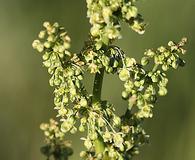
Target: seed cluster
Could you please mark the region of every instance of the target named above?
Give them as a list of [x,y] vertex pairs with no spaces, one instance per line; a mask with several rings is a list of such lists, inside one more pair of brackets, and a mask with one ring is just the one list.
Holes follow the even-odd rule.
[[[160,47],[155,50],[151,49],[145,51],[144,55],[139,62],[125,54],[120,47],[113,45],[113,41],[121,37],[120,28],[121,28],[120,21],[124,21],[128,23],[133,30],[141,34],[144,33],[144,23],[135,6],[135,0],[87,0],[87,4],[88,10],[87,14],[90,19],[92,27],[90,31],[90,37],[83,48],[80,53],[76,54],[69,51],[71,40],[64,28],[57,23],[52,24],[45,21],[43,25],[44,29],[38,35],[39,39],[34,41],[32,45],[38,52],[42,53],[43,63],[51,77],[49,81],[50,85],[54,88],[54,109],[58,110],[57,116],[60,120],[60,130],[57,122],[51,119],[50,124],[42,124],[40,128],[44,131],[47,142],[51,147],[55,142],[59,147],[64,141],[65,133],[69,132],[74,134],[78,131],[86,133],[86,137],[82,137],[86,150],[80,153],[81,158],[85,160],[131,160],[134,155],[139,154],[140,147],[148,142],[149,137],[146,133],[142,126],[143,120],[153,116],[152,110],[156,101],[158,96],[163,96],[167,94],[167,87],[168,79],[165,72],[171,68],[176,69],[180,66],[184,66],[185,62],[181,57],[185,52],[184,46],[188,40],[184,37],[178,44],[172,41],[165,47]],[[95,99],[95,95],[87,92],[83,83],[83,79],[86,72],[89,72],[94,75],[101,75],[103,71],[109,74],[116,74],[124,84],[124,91],[122,91],[122,98],[128,102],[128,106],[124,115],[119,116],[114,109],[117,107],[105,100]]]

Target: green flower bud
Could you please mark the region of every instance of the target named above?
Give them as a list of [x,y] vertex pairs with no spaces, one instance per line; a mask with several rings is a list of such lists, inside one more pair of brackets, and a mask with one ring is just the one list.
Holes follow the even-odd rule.
[[32,44],[32,47],[35,49],[37,49],[37,47],[41,42],[38,40],[34,40]]
[[130,58],[128,57],[124,60],[126,60],[126,65],[127,67],[131,67],[135,65],[136,64],[136,60],[134,58]]
[[74,70],[70,68],[69,68],[67,72],[67,75],[70,77],[74,75]]
[[110,132],[106,131],[105,132],[103,136],[104,142],[111,142],[112,136]]
[[155,53],[155,52],[150,49],[148,50],[143,54],[151,58],[154,57]]
[[104,159],[103,158],[103,154],[102,153],[98,153],[97,155],[97,159],[100,160]]
[[63,46],[59,46],[58,49],[59,52],[62,53],[64,52],[66,48],[65,48],[64,44]]
[[41,53],[42,52],[44,51],[44,45],[40,44],[39,44],[36,49],[37,49],[37,51]]
[[57,58],[56,54],[52,54],[50,57],[52,61],[55,61]]
[[49,68],[51,65],[51,64],[50,60],[46,60],[48,61],[44,61],[43,63],[45,67]]
[[117,68],[119,64],[118,61],[115,60],[113,66],[115,68]]
[[52,77],[49,81],[50,86],[54,86],[54,79]]
[[149,61],[148,57],[143,57],[141,60],[141,64],[144,66],[148,64],[149,62]]
[[126,134],[128,134],[130,132],[130,128],[127,124],[127,126],[122,126],[122,132]]
[[80,124],[79,129],[80,132],[84,132],[85,130],[85,128],[82,124],[81,126]]
[[108,66],[110,62],[110,60],[107,56],[103,55],[102,58],[102,63],[104,66]]
[[122,93],[122,98],[126,100],[126,98],[127,100],[129,96],[128,92],[124,91]]
[[93,37],[97,37],[100,33],[100,27],[102,27],[98,24],[95,25],[94,24],[90,30],[90,32]]
[[45,52],[42,57],[44,61],[48,60],[50,56],[51,55],[47,52]]
[[122,149],[123,148],[123,144],[124,140],[120,134],[115,134],[113,135],[114,137],[113,136],[114,144],[117,148]]
[[86,117],[82,117],[84,118],[81,118],[81,122],[82,124],[86,124],[87,122],[87,121]]
[[145,33],[144,27],[145,25],[141,23],[140,23],[136,20],[134,20],[133,24],[130,25],[133,30],[138,33],[142,35],[143,34]]
[[133,17],[133,18],[137,17],[138,11],[138,9],[134,6],[130,6],[126,14],[125,18],[128,20]]
[[124,85],[124,86],[126,90],[126,91],[131,92],[132,88],[134,87],[134,83],[133,82],[129,80],[130,81],[126,81]]
[[75,134],[77,132],[77,128],[75,127],[73,127],[70,131],[71,134]]
[[[70,43],[68,42],[64,42],[63,46],[65,49],[69,49],[70,47]],[[61,49],[61,51],[62,51],[62,50]]]
[[165,96],[167,93],[167,89],[164,87],[160,87],[158,93],[160,96]]
[[50,42],[54,42],[55,40],[55,39],[54,35],[49,35],[47,39],[49,43]]
[[169,66],[165,64],[164,65],[163,63],[162,68],[163,71],[167,71],[169,68]]
[[163,46],[162,46],[157,49],[157,50],[162,53],[166,51],[166,48]]
[[76,94],[76,89],[74,88],[70,88],[70,90],[69,91],[72,96],[75,96]]
[[98,137],[97,133],[95,131],[91,131],[93,132],[90,132],[88,136],[89,136],[91,140],[96,140]]
[[169,45],[170,47],[175,45],[176,44],[172,41],[169,41],[168,43],[168,47]]
[[159,81],[158,75],[154,74],[155,75],[152,75],[151,79],[153,80],[151,81],[155,83]]
[[136,81],[135,80],[134,85],[139,88],[141,86],[141,82],[140,81]]
[[176,69],[178,68],[178,64],[175,60],[172,64],[172,66],[175,70]]
[[105,126],[105,122],[101,117],[99,118],[98,119],[98,126],[101,127]]
[[83,80],[83,76],[81,75],[79,75],[78,78],[79,80]]
[[45,39],[44,38],[46,34],[46,31],[40,31],[39,35],[37,36],[41,39]]
[[54,83],[56,86],[60,85],[61,81],[60,79],[54,79]]
[[167,50],[167,51],[164,52],[164,55],[166,58],[170,56],[171,52]]
[[141,108],[141,109],[137,114],[138,117],[141,118],[152,118],[153,115],[152,112],[151,108],[154,106],[151,105],[146,105]]
[[95,45],[97,50],[101,50],[99,49],[101,48],[103,44],[102,41],[97,41]]
[[61,131],[65,133],[69,131],[73,126],[73,124],[68,121],[64,121],[61,125]]
[[87,105],[87,100],[85,98],[81,98],[80,103],[80,104],[82,107],[86,107]]
[[127,81],[129,79],[130,75],[129,71],[125,68],[123,68],[119,73],[119,77],[121,81]]
[[112,73],[113,72],[113,68],[112,67],[108,67],[107,71],[108,73]]
[[47,21],[43,23],[43,27],[47,28],[51,26],[49,22],[47,22]]
[[102,14],[105,22],[108,23],[109,23],[110,19],[110,17],[112,14],[112,9],[111,11],[110,7],[104,7],[102,11]]
[[84,142],[84,146],[89,150],[91,149],[93,145],[92,144],[91,140],[90,139],[86,139]]
[[166,86],[168,82],[168,79],[166,78],[162,78],[160,82],[159,83],[160,86]]
[[69,100],[66,94],[65,96],[64,94],[62,102],[66,104],[67,104]]
[[80,153],[80,157],[83,158],[85,158],[87,156],[87,152],[85,151],[81,151]]

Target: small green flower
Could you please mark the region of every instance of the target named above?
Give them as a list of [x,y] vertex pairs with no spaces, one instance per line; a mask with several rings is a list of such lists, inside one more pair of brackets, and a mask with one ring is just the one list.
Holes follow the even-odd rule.
[[130,75],[129,71],[125,68],[123,69],[119,72],[119,77],[121,81],[127,81],[129,79]]

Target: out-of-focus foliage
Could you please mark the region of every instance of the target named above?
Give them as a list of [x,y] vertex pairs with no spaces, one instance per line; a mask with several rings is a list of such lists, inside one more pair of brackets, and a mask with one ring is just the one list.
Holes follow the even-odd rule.
[[[18,160],[22,159],[26,160],[43,159],[39,151],[39,146],[43,144],[41,132],[37,132],[39,127],[40,122],[45,121],[53,115],[52,96],[52,90],[48,87],[47,82],[48,76],[40,66],[41,60],[36,55],[32,53],[31,43],[39,29],[41,24],[44,20],[55,21],[59,21],[69,32],[72,38],[74,45],[72,50],[79,52],[83,45],[83,41],[87,39],[89,25],[86,16],[85,1],[69,0],[49,1],[41,0],[17,0],[13,1],[9,0],[0,0],[0,52],[1,56],[0,61],[0,69],[1,75],[0,82],[0,104],[1,106],[0,119],[1,130],[0,135],[1,139],[0,150],[1,159]],[[170,80],[169,87],[170,91],[167,97],[162,99],[155,111],[154,118],[146,123],[146,130],[152,137],[150,146],[144,148],[141,155],[146,160],[193,160],[195,157],[194,147],[195,149],[195,131],[194,127],[195,117],[194,83],[195,77],[194,73],[195,69],[195,63],[193,63],[194,53],[193,55],[195,39],[194,37],[195,31],[195,23],[192,18],[195,13],[195,2],[192,0],[185,1],[171,0],[158,1],[152,0],[142,0],[140,10],[149,24],[146,28],[145,36],[141,36],[129,31],[128,27],[121,32],[125,39],[118,42],[128,55],[134,57],[141,57],[146,48],[155,48],[171,39],[180,38],[184,36],[188,37],[189,41],[187,59],[188,63],[185,69],[181,69],[179,73],[174,73],[170,75]],[[118,100],[122,90],[116,78],[114,81],[112,77],[106,76],[104,83],[105,86],[103,98],[108,99],[117,106],[124,105],[117,109],[119,113],[123,113],[127,103]],[[76,148],[74,157],[71,159],[76,159],[79,155],[79,151],[82,144],[79,144],[77,140],[80,135],[73,141],[73,147]],[[85,78],[85,83],[88,84],[88,80],[91,81],[91,77]],[[90,83],[87,90],[91,91]]]

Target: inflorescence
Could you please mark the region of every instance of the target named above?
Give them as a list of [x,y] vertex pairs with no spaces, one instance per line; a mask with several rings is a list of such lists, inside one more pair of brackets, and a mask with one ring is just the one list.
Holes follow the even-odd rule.
[[[87,150],[80,153],[81,158],[85,160],[131,160],[133,156],[139,153],[140,146],[148,143],[149,134],[147,135],[142,126],[143,120],[153,116],[152,112],[158,96],[163,96],[167,94],[167,87],[168,79],[165,73],[171,68],[176,69],[185,65],[185,61],[181,57],[185,52],[184,46],[188,40],[184,38],[178,43],[170,41],[166,47],[162,46],[155,50],[151,49],[145,51],[144,55],[139,62],[125,54],[120,47],[113,45],[114,40],[121,38],[120,25],[121,21],[127,22],[132,29],[140,34],[144,33],[145,24],[135,5],[135,0],[87,0],[87,5],[88,9],[87,13],[91,24],[90,37],[83,48],[80,53],[76,54],[70,51],[70,38],[64,28],[57,23],[52,24],[45,21],[43,25],[44,29],[39,34],[39,40],[35,40],[32,45],[38,52],[42,53],[43,64],[48,70],[48,72],[51,76],[49,82],[54,89],[54,102],[60,122],[60,128],[55,120],[51,120],[49,124],[42,124],[40,129],[44,130],[46,141],[49,146],[58,146],[58,148],[69,149],[70,145],[66,145],[64,137],[67,132],[74,134],[78,131],[82,132],[86,132],[86,137],[81,138]],[[117,74],[119,78],[124,84],[124,91],[122,91],[122,98],[128,102],[128,106],[124,115],[120,116],[115,112],[115,106],[97,96],[94,90],[92,94],[87,92],[83,83],[83,77],[86,72],[103,77],[103,73],[112,74]],[[66,158],[73,153],[69,150],[68,154],[66,153]],[[98,80],[94,80],[95,85]],[[99,88],[93,86],[96,90]],[[56,147],[53,147],[54,152]],[[101,91],[101,85],[99,89]]]

